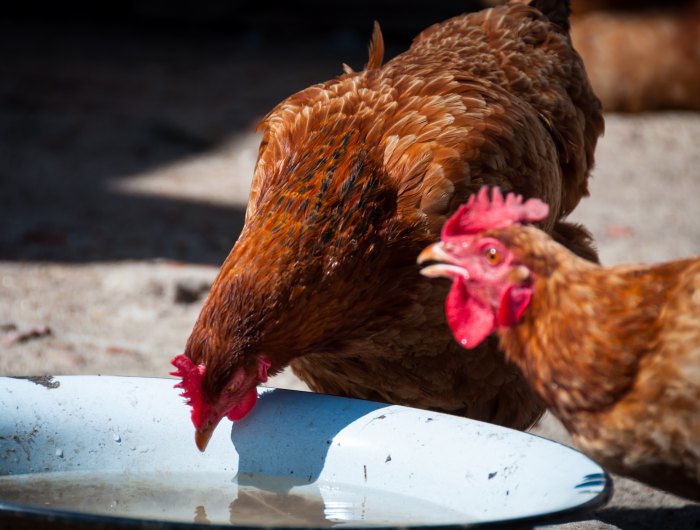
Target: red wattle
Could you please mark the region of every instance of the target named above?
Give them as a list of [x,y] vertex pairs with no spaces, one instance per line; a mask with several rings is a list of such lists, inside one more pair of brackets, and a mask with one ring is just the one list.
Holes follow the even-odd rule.
[[446,314],[449,325],[457,341],[465,348],[472,349],[482,342],[494,330],[495,318],[492,310],[481,303],[469,294],[461,276],[454,281],[446,300]]
[[530,287],[509,285],[501,294],[496,322],[498,327],[508,327],[513,326],[518,323],[523,313],[529,304],[532,298],[532,288]]
[[255,405],[257,400],[257,390],[254,386],[243,398],[242,400],[227,413],[227,418],[233,421],[237,421],[246,416]]

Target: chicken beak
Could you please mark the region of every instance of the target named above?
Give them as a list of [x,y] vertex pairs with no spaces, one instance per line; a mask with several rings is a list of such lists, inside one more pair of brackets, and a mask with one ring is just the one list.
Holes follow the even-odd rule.
[[470,278],[467,269],[457,264],[455,258],[445,250],[443,242],[437,242],[424,249],[417,258],[417,262],[420,266],[426,263],[430,263],[421,269],[421,274],[427,277],[433,278],[444,277],[452,279],[459,277],[466,279]]
[[215,426],[212,427],[208,426],[208,427],[197,429],[195,433],[195,442],[198,449],[202,452],[204,452],[211,438],[215,428]]

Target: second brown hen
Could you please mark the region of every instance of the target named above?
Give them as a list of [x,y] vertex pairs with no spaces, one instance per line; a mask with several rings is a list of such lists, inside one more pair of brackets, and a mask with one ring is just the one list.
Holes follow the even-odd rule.
[[604,127],[600,107],[568,35],[569,2],[538,0],[531,6],[519,4],[498,7],[455,18],[428,28],[416,38],[410,49],[382,66],[383,42],[376,27],[367,68],[308,88],[286,99],[266,117],[244,228],[219,273],[183,353],[173,361],[192,409],[198,447],[203,449],[220,418],[241,419],[255,404],[255,386],[289,365],[313,390],[437,410],[524,429],[541,415],[543,408],[517,368],[506,362],[493,339],[466,354],[453,340],[442,310],[447,288],[422,278],[414,261],[423,247],[437,239],[443,223],[459,204],[485,183],[546,200],[552,212],[541,226],[574,251],[587,258],[596,260],[587,231],[561,221],[586,193],[596,142]]
[[700,502],[700,256],[653,265],[635,264],[606,268],[578,258],[536,227],[520,224],[547,216],[547,205],[536,199],[524,201],[511,193],[505,199],[496,188],[490,198],[486,186],[444,225],[441,241],[426,248],[418,260],[429,264],[422,273],[430,277],[446,277],[453,281],[445,306],[447,318],[456,339],[468,349],[477,346],[489,333],[496,332],[507,357],[518,365],[551,411],[560,419],[580,449],[607,469]]

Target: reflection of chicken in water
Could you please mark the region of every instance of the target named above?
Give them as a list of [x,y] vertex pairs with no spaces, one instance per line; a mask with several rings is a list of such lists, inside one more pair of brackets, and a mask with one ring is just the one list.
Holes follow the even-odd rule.
[[230,524],[239,525],[278,527],[300,526],[313,527],[330,527],[332,523],[325,518],[325,504],[321,497],[315,497],[290,493],[282,491],[268,491],[253,487],[239,487],[237,498],[229,504]]
[[205,506],[199,505],[195,509],[195,514],[193,522],[196,524],[211,524],[211,521],[208,519]]

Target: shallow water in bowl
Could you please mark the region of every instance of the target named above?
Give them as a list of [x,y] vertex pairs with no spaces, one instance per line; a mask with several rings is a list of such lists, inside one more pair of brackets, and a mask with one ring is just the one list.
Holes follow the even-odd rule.
[[96,471],[31,474],[0,477],[0,502],[35,506],[46,509],[124,517],[196,523],[208,523],[259,526],[305,526],[318,527],[375,525],[428,525],[473,522],[468,515],[421,499],[360,487],[321,481],[310,483],[304,480],[248,474],[236,476],[224,473],[149,473]]

